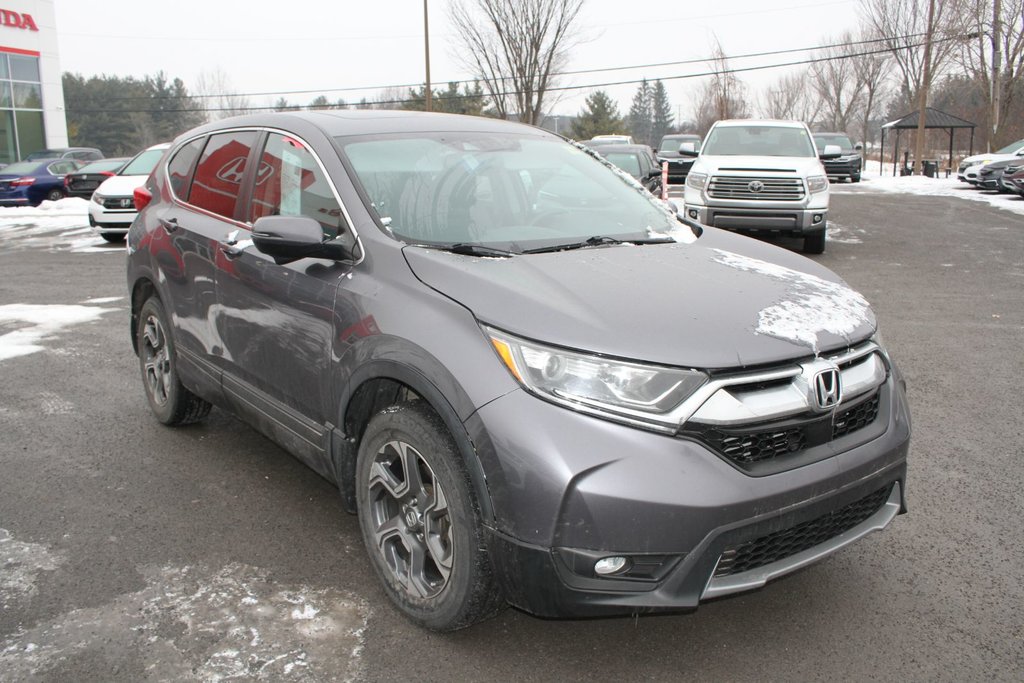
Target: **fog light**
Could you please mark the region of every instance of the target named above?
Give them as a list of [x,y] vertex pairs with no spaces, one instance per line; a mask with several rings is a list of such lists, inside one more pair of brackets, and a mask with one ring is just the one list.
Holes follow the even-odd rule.
[[816,224],[820,223],[822,220],[822,215],[820,214],[814,214],[812,217],[812,221],[815,225]]
[[596,575],[606,576],[616,574],[622,572],[629,566],[629,562],[628,558],[620,556],[613,556],[600,559],[594,564],[594,571]]
[[690,209],[689,212],[689,217],[692,219],[697,219],[698,217],[698,211],[694,209]]

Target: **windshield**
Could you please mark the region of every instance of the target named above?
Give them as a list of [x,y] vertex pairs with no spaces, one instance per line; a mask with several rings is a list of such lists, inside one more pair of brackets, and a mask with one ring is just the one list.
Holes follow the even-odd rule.
[[92,162],[79,169],[76,173],[81,174],[95,173],[117,171],[124,163],[124,159],[106,159],[104,160]]
[[699,152],[700,150],[700,142],[699,138],[693,137],[684,137],[680,138],[663,138],[659,150],[661,152],[677,152],[681,144],[688,142],[694,144],[694,151]]
[[23,161],[8,165],[0,170],[0,173],[7,175],[22,175],[29,174],[37,170],[42,164],[38,161]]
[[499,133],[421,133],[337,139],[375,211],[394,235],[406,241],[439,245],[472,244],[517,251],[576,241],[593,236],[606,236],[624,240],[643,239],[679,226],[657,200],[581,149],[556,138]]
[[703,154],[727,156],[772,156],[795,157],[816,157],[817,154],[806,131],[802,128],[765,125],[750,125],[748,126],[717,126],[709,134],[704,145]]
[[1019,140],[993,153],[997,154],[1012,154],[1016,153],[1018,149],[1024,148],[1024,140]]
[[56,149],[43,149],[32,153],[25,157],[24,161],[31,161],[45,159],[60,158],[64,150]]
[[149,175],[153,170],[165,151],[164,149],[152,149],[141,152],[135,157],[120,171],[118,175],[130,176],[133,175]]
[[837,145],[845,152],[853,150],[853,144],[848,136],[844,135],[825,135],[817,134],[813,136],[816,147],[819,153],[823,152],[826,145]]

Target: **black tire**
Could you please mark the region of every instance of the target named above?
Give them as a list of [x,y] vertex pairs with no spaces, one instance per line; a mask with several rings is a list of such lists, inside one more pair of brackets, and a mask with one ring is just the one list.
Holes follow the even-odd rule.
[[807,233],[804,238],[803,248],[803,252],[809,254],[821,254],[825,252],[826,234],[826,230],[824,229],[811,233]]
[[66,196],[64,194],[60,189],[54,188],[47,193],[45,199],[51,201],[58,201]]
[[147,300],[140,310],[136,332],[140,370],[146,395],[152,410],[159,421],[170,426],[184,425],[200,421],[208,415],[211,409],[211,404],[195,395],[182,385],[176,371],[176,354],[174,341],[165,311],[159,298],[153,296]]
[[390,600],[409,620],[434,631],[451,631],[464,628],[496,614],[507,604],[496,585],[486,548],[478,504],[457,447],[442,420],[421,400],[389,408],[371,419],[359,446],[356,489],[360,527],[372,565]]
[[855,175],[850,175],[850,179],[852,183],[859,183],[861,180],[861,175],[859,172]]
[[110,243],[123,242],[125,239],[126,235],[121,233],[100,233],[101,238]]

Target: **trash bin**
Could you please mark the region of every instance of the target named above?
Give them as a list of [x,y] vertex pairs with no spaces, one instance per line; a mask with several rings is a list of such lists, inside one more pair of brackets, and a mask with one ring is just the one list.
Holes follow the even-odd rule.
[[934,178],[938,177],[938,160],[924,160],[922,163],[922,167],[923,175],[930,178]]

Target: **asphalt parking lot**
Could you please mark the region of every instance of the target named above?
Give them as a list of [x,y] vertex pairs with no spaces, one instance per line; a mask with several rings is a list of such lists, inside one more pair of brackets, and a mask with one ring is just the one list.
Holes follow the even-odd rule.
[[953,198],[878,193],[852,185],[832,197],[834,233],[821,260],[871,300],[888,347],[907,376],[914,424],[908,492],[909,511],[888,529],[761,591],[708,603],[693,615],[547,622],[510,609],[474,628],[445,636],[424,632],[397,615],[379,590],[362,546],[357,521],[343,512],[333,486],[249,428],[217,409],[202,425],[176,431],[161,427],[149,414],[130,347],[122,251],[63,226],[51,232],[0,229],[0,335],[16,334],[25,354],[0,359],[0,681],[281,680],[547,681],[552,680],[1021,680],[1024,676],[1024,255],[1024,216]]

